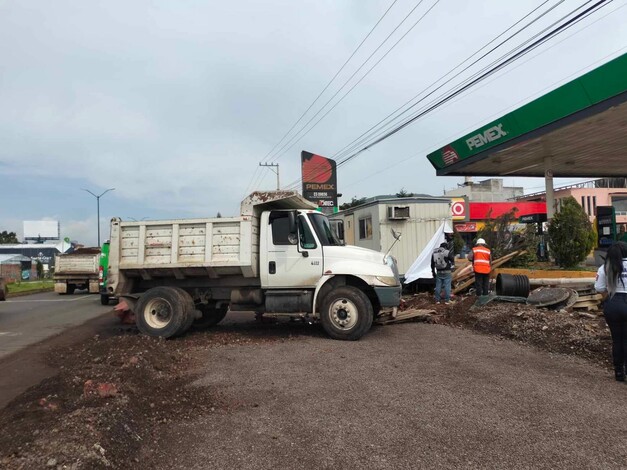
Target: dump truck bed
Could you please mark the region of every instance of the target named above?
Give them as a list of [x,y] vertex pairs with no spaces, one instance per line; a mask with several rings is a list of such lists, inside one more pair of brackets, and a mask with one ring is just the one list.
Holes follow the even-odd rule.
[[118,262],[118,269],[131,276],[136,275],[141,276],[143,271],[152,271],[154,275],[163,276],[168,270],[173,277],[208,275],[213,278],[223,275],[242,275],[246,277],[255,277],[257,269],[256,264],[259,251],[258,240],[258,227],[253,225],[253,217],[235,217],[231,218],[186,219],[132,222],[113,221],[112,227],[110,254],[115,252]]
[[99,251],[93,250],[86,250],[67,254],[57,255],[55,262],[55,271],[54,278],[58,278],[62,276],[91,275],[98,276],[99,262]]

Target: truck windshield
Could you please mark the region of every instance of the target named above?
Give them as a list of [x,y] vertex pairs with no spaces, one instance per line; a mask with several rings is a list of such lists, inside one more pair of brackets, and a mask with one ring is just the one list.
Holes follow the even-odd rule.
[[308,216],[313,227],[320,241],[323,246],[339,246],[342,244],[332,229],[328,220],[327,217],[322,214],[318,213],[309,213]]

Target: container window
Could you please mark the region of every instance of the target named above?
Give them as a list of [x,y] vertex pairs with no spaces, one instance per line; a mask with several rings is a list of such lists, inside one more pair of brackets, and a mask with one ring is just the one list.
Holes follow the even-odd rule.
[[372,217],[366,217],[368,218],[359,219],[359,238],[362,240],[367,240],[372,239]]

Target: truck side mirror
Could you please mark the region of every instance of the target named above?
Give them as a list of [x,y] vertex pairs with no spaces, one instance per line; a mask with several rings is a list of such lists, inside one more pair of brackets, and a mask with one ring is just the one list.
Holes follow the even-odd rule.
[[288,212],[289,232],[291,233],[295,233],[297,232],[296,221],[296,215],[295,211],[291,211],[289,212]]

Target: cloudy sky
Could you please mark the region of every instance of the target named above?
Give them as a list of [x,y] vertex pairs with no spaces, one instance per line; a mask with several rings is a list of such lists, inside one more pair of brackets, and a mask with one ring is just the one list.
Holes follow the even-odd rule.
[[[22,220],[57,219],[64,235],[88,244],[96,244],[96,200],[81,188],[98,193],[115,188],[101,199],[102,239],[107,238],[110,216],[137,219],[237,215],[241,198],[252,189],[274,189],[277,179],[269,169],[259,168],[258,162],[278,162],[282,187],[299,183],[301,149],[331,157],[535,8],[543,5],[530,19],[554,6],[552,11],[468,71],[452,74],[457,83],[578,7],[587,0],[475,0],[256,0],[138,0],[132,1],[0,0],[0,230],[22,231]],[[459,178],[436,176],[425,155],[484,123],[627,51],[627,11],[624,0],[616,0],[476,87],[338,169],[338,187],[345,199],[406,190],[437,195],[461,182]],[[285,141],[281,140],[383,16],[378,26]],[[506,182],[537,191],[544,187],[541,179],[506,178]],[[361,78],[361,82],[309,132],[304,133]],[[330,102],[302,133],[291,139],[330,98]]]

